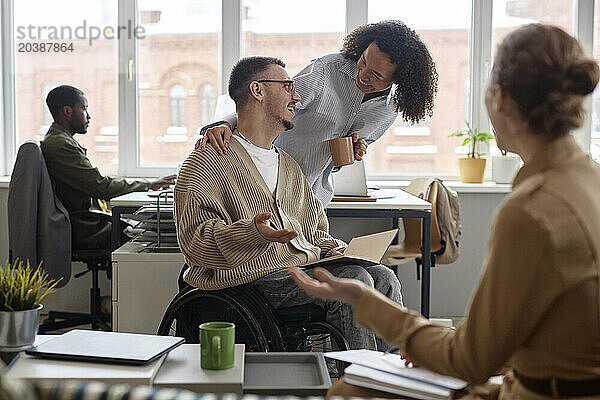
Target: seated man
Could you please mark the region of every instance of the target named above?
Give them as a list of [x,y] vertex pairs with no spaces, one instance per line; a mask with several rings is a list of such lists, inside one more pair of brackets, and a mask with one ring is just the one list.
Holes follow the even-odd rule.
[[[180,247],[190,268],[185,272],[184,279],[190,284],[204,290],[214,290],[250,283],[266,296],[274,308],[283,308],[310,303],[314,303],[327,310],[328,320],[340,329],[354,349],[364,348],[385,350],[387,345],[375,339],[373,335],[353,324],[353,309],[340,303],[312,299],[296,286],[286,270],[288,266],[299,265],[341,252],[345,249],[346,243],[329,235],[327,218],[321,203],[314,195],[298,164],[286,152],[272,146],[279,133],[291,128],[295,105],[301,100],[280,59],[265,57],[250,57],[241,60],[232,68],[228,90],[236,105],[238,124],[227,153],[221,157],[214,148],[193,151],[182,165],[174,191],[175,207],[175,220]],[[378,290],[395,302],[401,303],[400,283],[392,271],[381,265],[366,268],[354,265],[340,265],[328,268],[336,275],[355,278]]]
[[47,97],[46,102],[54,121],[40,145],[47,165],[48,171],[55,183],[56,194],[70,214],[73,248],[78,249],[103,248],[111,249],[111,224],[105,215],[88,213],[77,214],[76,212],[90,210],[100,210],[98,199],[107,200],[133,191],[157,190],[168,186],[174,182],[174,175],[161,178],[153,182],[142,180],[128,182],[124,179],[117,179],[104,176],[91,163],[86,154],[86,150],[73,137],[76,133],[85,134],[91,117],[87,110],[88,104],[86,97],[82,91],[72,86],[62,85],[50,91]]

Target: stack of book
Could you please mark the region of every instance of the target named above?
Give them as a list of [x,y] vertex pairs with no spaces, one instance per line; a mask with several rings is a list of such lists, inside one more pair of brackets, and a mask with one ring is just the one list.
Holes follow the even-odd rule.
[[324,353],[326,357],[353,363],[344,372],[344,381],[354,385],[419,399],[452,399],[457,391],[463,389],[467,386],[467,382],[459,379],[435,373],[423,368],[407,367],[399,355],[366,350],[352,350],[348,351]]

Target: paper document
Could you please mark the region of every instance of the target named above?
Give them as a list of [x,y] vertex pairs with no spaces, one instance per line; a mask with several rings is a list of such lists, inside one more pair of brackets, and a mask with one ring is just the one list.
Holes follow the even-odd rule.
[[344,380],[346,383],[396,394],[413,398],[426,399],[447,399],[452,398],[453,390],[393,374],[355,364],[353,364],[344,370]]
[[380,263],[383,256],[391,243],[398,233],[398,229],[391,230],[353,238],[345,250],[343,255],[337,255],[325,258],[309,263],[302,265],[303,268],[313,268],[319,266],[326,266],[332,264],[345,263],[366,266],[376,265]]
[[387,373],[438,386],[447,389],[458,390],[466,387],[467,382],[459,379],[435,373],[423,368],[417,367],[405,367],[404,362],[399,355],[367,350],[348,350],[350,351],[330,352],[324,353],[325,357],[331,358],[351,363],[370,368]]

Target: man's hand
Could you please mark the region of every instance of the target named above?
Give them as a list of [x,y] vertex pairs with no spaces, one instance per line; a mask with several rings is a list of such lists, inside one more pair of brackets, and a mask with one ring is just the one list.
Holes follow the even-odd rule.
[[319,267],[315,268],[315,275],[318,280],[312,278],[298,267],[289,267],[288,270],[295,282],[311,296],[321,298],[327,300],[339,301],[345,303],[355,306],[358,302],[363,290],[369,290],[367,286],[360,281],[353,279],[337,278],[323,268]]
[[272,227],[270,223],[271,213],[259,213],[254,218],[256,226],[260,234],[267,240],[272,242],[287,243],[298,235],[297,231],[285,229],[277,230]]
[[355,133],[350,136],[352,136],[354,151],[354,155],[356,160],[361,161],[365,153],[366,155],[368,145],[366,141],[363,139],[358,137],[358,133]]
[[168,175],[170,176],[165,176],[158,179],[152,182],[151,185],[152,190],[159,190],[163,188],[168,187],[173,184],[175,183],[176,175]]
[[205,151],[207,142],[209,142],[215,149],[218,153],[222,155],[227,153],[227,148],[229,145],[230,139],[232,135],[232,131],[231,127],[228,122],[223,124],[212,127],[207,129],[204,136],[197,141],[195,145],[196,150],[200,147],[201,151]]
[[344,247],[345,248],[336,249],[338,250],[333,250],[331,253],[332,256],[339,255],[343,255],[344,252],[346,248]]

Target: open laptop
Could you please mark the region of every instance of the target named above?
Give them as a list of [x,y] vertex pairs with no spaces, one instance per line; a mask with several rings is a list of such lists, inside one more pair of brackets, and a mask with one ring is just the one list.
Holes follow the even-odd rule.
[[137,334],[83,330],[74,330],[46,341],[26,351],[27,354],[43,358],[79,361],[90,361],[107,363],[137,365],[145,364],[158,358],[171,350],[184,343],[185,339],[178,337]]
[[360,196],[368,196],[367,182],[366,175],[365,166],[363,161],[355,161],[353,164],[343,167],[337,172],[333,173],[334,187],[334,196],[351,196],[355,197]]

